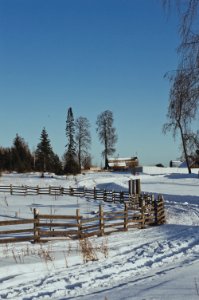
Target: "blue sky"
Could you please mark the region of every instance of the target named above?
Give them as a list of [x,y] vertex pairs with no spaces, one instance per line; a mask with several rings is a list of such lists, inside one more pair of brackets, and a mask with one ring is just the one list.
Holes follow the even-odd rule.
[[169,90],[169,83],[164,77],[165,72],[176,69],[177,63],[177,56],[176,49],[179,43],[178,30],[178,18],[173,14],[168,19],[159,0],[0,0],[0,101],[1,105],[0,114],[0,145],[4,147],[11,146],[16,133],[23,137],[32,151],[37,146],[42,129],[45,125],[54,150],[58,155],[62,156],[67,142],[65,134],[65,125],[68,107],[72,107],[75,119],[80,116],[87,117],[90,122],[92,141],[91,152],[94,164],[100,165],[102,160],[101,153],[103,148],[98,139],[96,132],[96,121],[99,114],[107,109],[113,111],[114,123],[118,136],[115,156],[127,157],[138,155],[141,164],[149,165],[159,163],[167,165],[171,159],[176,159],[180,155],[178,143],[173,140],[171,134],[162,135],[162,127],[166,120]]

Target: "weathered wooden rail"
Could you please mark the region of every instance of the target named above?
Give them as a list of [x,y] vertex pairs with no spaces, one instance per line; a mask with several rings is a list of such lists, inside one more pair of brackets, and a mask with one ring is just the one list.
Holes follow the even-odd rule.
[[100,236],[109,234],[118,231],[126,231],[132,228],[144,228],[147,226],[164,224],[165,220],[164,201],[162,195],[155,199],[153,195],[141,195],[133,202],[124,203],[124,208],[119,211],[104,211],[101,205],[99,207],[99,211],[91,218],[86,218],[81,215],[78,208],[75,215],[51,215],[41,214],[35,208],[33,219],[13,220],[0,221],[0,243],[5,243],[26,241],[35,242],[42,242],[54,239],[66,238],[77,239],[94,236]]
[[119,201],[121,202],[129,200],[131,196],[128,191],[123,191],[105,190],[107,189],[102,190],[98,189],[95,187],[92,189],[88,189],[84,187],[76,187],[78,188],[70,187],[66,188],[61,186],[53,186],[43,187],[37,186],[33,187],[29,186],[18,186],[10,185],[8,186],[0,186],[0,193],[8,193],[11,195],[25,195],[23,196],[30,195],[46,195],[59,196],[66,195],[91,198],[98,200],[104,200],[110,202],[115,202]]

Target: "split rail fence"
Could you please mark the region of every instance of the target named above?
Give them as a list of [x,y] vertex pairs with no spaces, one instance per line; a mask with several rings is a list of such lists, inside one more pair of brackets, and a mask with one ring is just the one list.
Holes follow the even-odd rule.
[[[92,192],[84,189],[83,190],[71,188],[68,189],[55,187],[42,188],[18,187],[11,186],[8,190],[12,195],[26,192],[26,195],[35,194],[50,194],[54,195],[60,193],[60,195],[70,195],[91,197],[94,199],[102,199],[105,201],[120,201],[124,203],[124,208],[119,211],[104,211],[102,205],[99,205],[99,211],[91,218],[82,217],[78,208],[75,215],[54,215],[40,214],[38,210],[34,209],[34,214],[32,219],[14,220],[10,220],[0,221],[0,243],[18,242],[22,241],[39,242],[44,242],[53,239],[67,238],[78,239],[94,236],[100,236],[107,235],[113,232],[120,231],[126,231],[131,228],[138,228],[142,229],[151,225],[160,225],[165,223],[164,198],[160,195],[155,199],[154,195],[142,194],[129,195],[127,192],[100,191],[95,189]],[[0,191],[2,191],[3,187],[0,187]]]
[[121,202],[128,201],[131,197],[131,193],[130,195],[128,191],[119,191],[109,190],[103,189],[105,190],[100,190],[95,187],[92,189],[88,189],[84,187],[76,187],[78,188],[69,187],[67,188],[59,186],[55,186],[41,187],[37,186],[33,187],[29,186],[19,186],[10,185],[6,186],[0,186],[0,193],[8,193],[11,195],[25,195],[23,196],[32,195],[46,195],[59,196],[66,195],[84,197],[91,198],[97,200],[103,200],[109,202],[115,202],[119,201]]

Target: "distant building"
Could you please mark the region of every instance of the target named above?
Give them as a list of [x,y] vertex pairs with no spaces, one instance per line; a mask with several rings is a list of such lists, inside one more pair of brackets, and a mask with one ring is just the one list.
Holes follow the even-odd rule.
[[131,170],[138,166],[139,164],[138,158],[136,157],[131,157],[123,158],[117,157],[119,158],[108,158],[108,165],[110,170],[116,171],[120,171]]

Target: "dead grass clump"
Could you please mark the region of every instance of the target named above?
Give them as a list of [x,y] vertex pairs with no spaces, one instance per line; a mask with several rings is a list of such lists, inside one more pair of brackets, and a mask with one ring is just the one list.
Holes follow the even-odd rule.
[[54,259],[54,258],[51,253],[50,249],[46,249],[41,246],[43,245],[40,245],[40,249],[38,251],[38,256],[42,259],[47,263],[49,261],[53,261]]
[[91,242],[88,238],[84,238],[79,240],[80,250],[83,258],[83,262],[86,263],[90,261],[94,261],[98,260],[96,248]]
[[108,241],[107,237],[103,237],[103,239],[101,243],[98,248],[98,251],[103,254],[104,257],[107,258],[109,253]]
[[107,237],[103,237],[102,241],[101,243],[97,243],[94,239],[82,238],[84,239],[79,240],[80,251],[82,255],[84,263],[91,261],[95,261],[99,259],[98,254],[102,254],[104,258],[107,258],[109,253],[108,241]]

